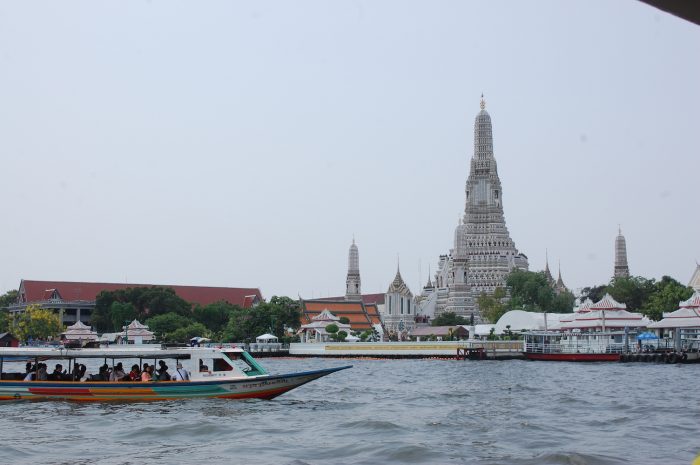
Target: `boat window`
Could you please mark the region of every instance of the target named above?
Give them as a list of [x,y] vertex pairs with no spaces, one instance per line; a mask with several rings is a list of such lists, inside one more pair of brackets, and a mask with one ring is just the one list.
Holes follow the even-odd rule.
[[249,376],[254,376],[266,374],[266,371],[250,356],[244,352],[228,352],[224,354],[233,362],[235,366]]

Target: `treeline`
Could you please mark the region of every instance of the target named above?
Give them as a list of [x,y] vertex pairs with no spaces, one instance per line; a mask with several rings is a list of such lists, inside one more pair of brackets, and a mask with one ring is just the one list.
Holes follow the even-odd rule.
[[213,340],[227,342],[253,342],[256,336],[270,332],[282,340],[285,338],[285,328],[298,328],[300,324],[300,311],[298,302],[287,297],[274,297],[268,302],[263,302],[252,308],[245,309],[227,302],[217,302],[204,306],[191,304],[178,296],[172,288],[154,286],[101,292],[96,299],[96,307],[92,316],[92,325],[100,332],[118,332],[129,322],[136,319],[147,325],[159,340],[165,342],[188,342],[193,336],[208,337]]
[[497,322],[499,318],[509,310],[516,309],[534,312],[563,313],[571,313],[576,297],[568,291],[558,293],[549,283],[544,272],[534,272],[515,269],[509,274],[506,281],[507,289],[498,287],[492,295],[483,294],[478,299],[478,304],[483,316],[489,321],[493,323]]
[[693,289],[668,276],[664,276],[658,281],[638,276],[631,276],[626,278],[614,278],[607,284],[587,287],[582,290],[582,299],[588,297],[594,302],[599,300],[607,293],[620,303],[625,303],[628,311],[639,312],[654,320],[661,320],[664,312],[670,312],[676,310],[680,301],[687,300],[693,293]]
[[[490,296],[484,294],[478,298],[478,304],[485,318],[494,324],[507,310],[520,309],[527,311],[555,313],[569,313],[573,311],[575,296],[570,292],[557,293],[548,282],[544,272],[513,270],[506,279],[507,289],[499,288]],[[595,302],[599,300],[607,293],[620,303],[625,303],[629,311],[642,313],[653,320],[661,320],[663,312],[677,310],[678,303],[689,298],[693,294],[693,289],[668,276],[664,276],[659,281],[638,276],[624,278],[613,278],[608,284],[586,287],[581,292],[581,300],[588,298]]]

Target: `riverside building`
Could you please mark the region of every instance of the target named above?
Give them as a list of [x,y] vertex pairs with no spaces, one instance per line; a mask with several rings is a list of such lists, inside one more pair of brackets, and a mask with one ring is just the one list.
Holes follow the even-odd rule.
[[[493,149],[492,123],[482,94],[481,109],[474,121],[474,151],[470,163],[470,171],[466,182],[464,215],[460,218],[454,234],[454,244],[449,253],[440,256],[434,282],[428,282],[432,289],[424,288],[421,301],[424,306],[433,305],[436,317],[444,312],[451,312],[473,319],[475,324],[482,321],[476,300],[483,293],[492,295],[497,287],[504,287],[507,276],[514,268],[528,270],[528,257],[519,252],[510,236],[505,222],[503,206],[503,193]],[[421,311],[430,312],[429,308],[421,308]]]

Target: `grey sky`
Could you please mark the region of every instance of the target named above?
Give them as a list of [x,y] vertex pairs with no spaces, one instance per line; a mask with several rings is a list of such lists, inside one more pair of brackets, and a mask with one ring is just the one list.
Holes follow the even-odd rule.
[[700,257],[697,177],[700,170],[700,28],[636,1],[587,2],[340,1],[216,2],[2,2],[0,8],[0,201],[3,220],[0,245],[0,292],[17,287],[21,278],[260,287],[265,295],[343,295],[348,249],[354,234],[359,247],[363,292],[384,292],[393,278],[399,253],[402,273],[414,292],[452,245],[453,232],[464,206],[464,190],[480,93],[484,92],[493,122],[495,153],[503,186],[505,215],[511,236],[534,270],[543,268],[546,248],[553,268],[561,258],[563,278],[571,288],[607,282],[613,271],[613,248],[619,222],[626,236],[631,273],[657,278],[666,273],[686,283]]

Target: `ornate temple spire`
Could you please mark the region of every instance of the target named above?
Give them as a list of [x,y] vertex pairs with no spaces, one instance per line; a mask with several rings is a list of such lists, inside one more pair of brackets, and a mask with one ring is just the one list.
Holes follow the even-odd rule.
[[627,261],[626,242],[625,237],[622,235],[620,226],[618,229],[618,235],[615,241],[615,255],[614,276],[615,278],[626,277],[630,275]]
[[480,111],[476,117],[474,127],[474,154],[473,158],[477,160],[488,160],[494,158],[493,149],[492,126],[490,115],[485,109],[486,104],[482,93],[482,98],[480,102]]
[[387,294],[394,293],[398,293],[404,295],[412,295],[409,288],[405,283],[400,273],[400,270],[397,266],[397,271],[394,279],[387,290]]
[[562,288],[566,289],[566,287],[563,282],[561,275],[561,264],[559,260],[558,267],[558,277],[556,283],[556,287],[558,288]]
[[359,252],[353,236],[353,240],[349,250],[348,261],[348,270],[346,280],[346,293],[345,300],[361,300],[361,284],[359,268]]
[[431,279],[431,272],[430,267],[429,265],[428,279],[427,283],[425,286],[426,289],[431,289],[434,287],[432,282]]
[[551,273],[548,263],[548,252],[546,248],[546,263],[544,273],[548,283],[551,285],[554,284],[554,280]]

